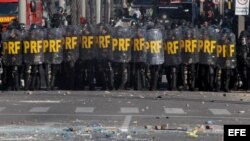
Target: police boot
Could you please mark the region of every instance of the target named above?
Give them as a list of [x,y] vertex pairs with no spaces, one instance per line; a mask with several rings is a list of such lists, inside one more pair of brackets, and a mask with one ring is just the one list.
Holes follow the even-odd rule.
[[14,66],[14,70],[13,74],[14,80],[14,85],[13,83],[14,87],[14,90],[19,90],[20,89],[19,84],[19,79],[18,66]]
[[172,75],[171,84],[171,88],[169,89],[173,90],[176,90],[177,78],[177,70],[174,66],[171,70]]
[[127,70],[128,72],[127,68],[124,68],[124,70],[122,70],[121,79],[121,83],[119,89],[121,90],[125,90],[126,89],[126,85],[128,78],[127,80],[128,76],[128,74]]

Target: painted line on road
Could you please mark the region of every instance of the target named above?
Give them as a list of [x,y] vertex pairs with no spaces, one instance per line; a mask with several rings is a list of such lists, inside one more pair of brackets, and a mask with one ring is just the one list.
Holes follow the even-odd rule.
[[139,113],[139,108],[135,107],[124,107],[120,108],[120,113],[127,114],[134,114]]
[[62,101],[57,100],[53,101],[51,100],[37,101],[29,100],[31,101],[18,101],[21,103],[38,103],[36,104],[43,103],[49,103],[54,104],[52,103],[57,104],[61,102]]
[[75,111],[75,113],[93,113],[94,111],[94,107],[77,107]]
[[209,109],[210,112],[214,115],[231,115],[231,113],[226,109]]
[[48,112],[49,108],[50,107],[33,107],[33,108],[28,111],[30,112],[39,113]]
[[125,118],[125,119],[122,126],[121,126],[120,130],[123,132],[128,132],[129,127],[132,117],[131,115],[127,115]]
[[1,112],[7,108],[4,107],[0,107],[0,112]]
[[[49,114],[45,113],[43,114],[35,113],[33,114],[0,114],[0,117],[5,116],[63,116],[74,117],[78,116],[89,117],[122,117],[125,116],[120,114],[114,115],[107,115],[95,114],[91,115],[85,114]],[[168,118],[189,118],[206,119],[231,119],[236,120],[234,119],[245,120],[250,120],[250,116],[249,118],[247,117],[232,117],[224,116],[226,117],[220,116],[217,117],[213,116],[168,116]],[[133,115],[133,117],[153,117],[151,118],[160,117],[165,118],[166,116],[167,115],[162,116],[164,115],[141,115],[135,114],[137,115]]]
[[186,112],[183,112],[185,111],[181,108],[164,108],[165,113],[168,114],[186,114]]

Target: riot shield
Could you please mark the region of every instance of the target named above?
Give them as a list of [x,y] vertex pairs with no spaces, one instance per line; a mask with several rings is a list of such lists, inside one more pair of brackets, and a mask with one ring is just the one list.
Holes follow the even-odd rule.
[[164,46],[165,54],[165,65],[168,66],[175,66],[181,64],[181,49],[180,45],[181,37],[180,29],[178,28],[176,28],[169,31],[169,32],[165,34]]
[[97,43],[97,54],[96,59],[99,60],[111,60],[113,55],[112,52],[112,35],[110,29],[109,27],[108,29],[108,25],[105,25],[101,24],[103,25],[98,25],[97,28],[97,35],[96,39]]
[[156,28],[152,28],[147,31],[147,39],[145,43],[147,50],[147,63],[150,65],[160,65],[164,63],[164,57],[163,40],[163,36],[161,30]]
[[147,52],[145,44],[147,31],[146,28],[141,28],[143,27],[136,29],[135,28],[134,32],[132,44],[132,62],[139,63],[141,62],[146,63],[147,59]]
[[111,59],[115,62],[126,63],[130,61],[131,59],[131,43],[132,33],[130,29],[131,28],[125,27],[118,27],[114,30],[116,31],[112,39],[112,45],[113,59]]
[[217,44],[216,54],[217,60],[217,65],[223,69],[232,69],[236,68],[237,63],[236,56],[236,52],[235,43],[236,45],[235,35],[231,32],[224,32],[226,33],[221,32],[220,35],[220,37]]
[[80,28],[78,26],[72,25],[71,26],[67,26],[65,31],[66,31],[64,38],[64,42],[63,44],[64,48],[62,49],[64,49],[63,54],[63,60],[66,62],[70,62],[74,61],[73,62],[77,61],[77,60],[79,57],[79,42]]
[[23,38],[21,33],[17,30],[13,29],[14,30],[9,30],[3,33],[2,36],[2,42],[3,48],[2,46],[3,52],[3,56],[2,56],[4,64],[7,66],[20,65],[22,64],[22,38]]
[[88,27],[82,27],[81,33],[81,37],[79,38],[81,38],[80,49],[80,59],[84,61],[85,60],[90,60],[95,58],[96,56],[96,42],[95,40],[96,36],[95,27],[91,25],[88,25]]
[[42,64],[44,61],[44,54],[43,41],[44,37],[43,30],[39,29],[34,29],[30,31],[27,31],[26,36],[23,42],[24,48],[23,47],[24,62],[27,64],[33,65]]
[[183,26],[182,32],[184,35],[183,34],[180,46],[181,44],[182,63],[187,65],[189,64],[193,64],[198,63],[199,59],[199,55],[198,42],[198,30],[196,28],[184,27]]
[[63,53],[62,40],[63,36],[62,33],[62,29],[60,28],[51,28],[46,30],[46,33],[44,41],[44,54],[45,58],[44,58],[46,63],[51,64],[61,64],[61,63],[63,60]]
[[211,27],[206,27],[208,28],[201,28],[200,31],[200,36],[198,42],[198,46],[200,53],[199,63],[201,64],[210,65],[215,65],[216,63],[216,48],[217,38],[215,29]]

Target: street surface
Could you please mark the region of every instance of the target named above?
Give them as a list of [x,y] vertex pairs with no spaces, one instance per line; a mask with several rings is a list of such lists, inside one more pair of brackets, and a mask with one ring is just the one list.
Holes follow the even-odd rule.
[[202,141],[223,141],[223,124],[250,124],[250,94],[246,92],[217,93],[209,92],[180,92],[158,91],[154,92],[144,91],[71,91],[41,91],[29,92],[21,91],[19,92],[4,92],[0,93],[0,141],[15,140],[37,140],[41,141],[48,140],[72,140],[95,141],[151,141],[191,141],[195,140]]

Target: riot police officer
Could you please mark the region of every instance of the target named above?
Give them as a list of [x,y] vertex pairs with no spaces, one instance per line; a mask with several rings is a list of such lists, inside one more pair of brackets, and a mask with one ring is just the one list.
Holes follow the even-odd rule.
[[[22,63],[22,47],[21,40],[22,40],[20,32],[15,27],[11,25],[12,26],[8,26],[7,30],[3,35],[3,60],[6,67],[6,84],[9,90],[19,90],[20,88],[20,71]],[[9,49],[12,48],[11,50]]]
[[98,37],[97,54],[97,58],[96,56],[97,61],[98,71],[100,74],[100,80],[98,80],[102,83],[101,86],[101,90],[107,90],[107,89],[111,90],[113,89],[114,73],[113,75],[112,60],[112,40],[111,33],[107,25],[101,23],[97,26],[98,28]]
[[[29,89],[34,90],[38,90],[41,88],[42,68],[42,64],[44,63],[43,44],[43,40],[44,36],[43,32],[36,24],[32,24],[29,30],[28,32],[27,30],[26,36],[24,39],[24,54],[25,72],[26,73],[25,80],[25,89],[27,90]],[[35,52],[34,50],[35,48]]]
[[96,46],[95,38],[94,27],[91,25],[87,23],[82,26],[81,39],[80,54],[80,58],[79,60],[81,65],[78,72],[80,77],[78,78],[76,78],[80,84],[79,86],[78,84],[78,88],[83,88],[83,90],[85,86],[89,86],[90,91],[91,90],[95,90],[95,85],[94,81],[95,77],[94,77],[96,61],[95,60],[96,54],[96,50],[95,46]]
[[250,87],[249,88],[250,82],[250,56],[249,39],[249,33],[246,31],[242,31],[239,38],[239,46],[237,54],[238,58],[238,60],[237,60],[239,65],[238,66],[239,71],[241,76],[241,79],[243,83],[243,88],[244,90],[248,90]]

